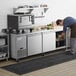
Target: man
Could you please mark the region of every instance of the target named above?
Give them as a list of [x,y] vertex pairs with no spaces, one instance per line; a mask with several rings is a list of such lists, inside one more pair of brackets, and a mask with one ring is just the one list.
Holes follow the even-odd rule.
[[76,19],[72,17],[66,17],[65,19],[64,17],[63,24],[63,31],[66,32],[68,26],[71,30],[71,34],[70,41],[71,52],[70,50],[71,54],[75,54],[76,52]]

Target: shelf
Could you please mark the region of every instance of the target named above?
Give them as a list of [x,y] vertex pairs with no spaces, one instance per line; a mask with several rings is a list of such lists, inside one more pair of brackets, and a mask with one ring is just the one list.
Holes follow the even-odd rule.
[[42,18],[46,16],[44,16],[36,16],[33,18]]
[[46,17],[44,16],[46,12],[48,9],[47,5],[46,7],[41,5],[42,6],[34,6],[28,7],[22,6],[15,8],[13,8],[13,14],[19,13],[28,14],[26,15],[31,14],[32,14],[36,17],[34,18],[39,18]]
[[7,45],[4,45],[0,46],[0,48],[7,47],[9,46]]
[[62,46],[60,47],[56,47],[56,50],[64,48],[66,48],[66,46]]
[[0,57],[0,61],[1,60],[7,59],[8,61],[8,57]]
[[4,39],[4,41],[1,41],[0,46],[0,60],[7,59],[8,61],[9,55],[9,40],[8,42],[9,38],[9,35],[4,33],[0,33],[0,39]]
[[0,33],[0,37],[2,36],[6,36],[8,35],[4,33]]

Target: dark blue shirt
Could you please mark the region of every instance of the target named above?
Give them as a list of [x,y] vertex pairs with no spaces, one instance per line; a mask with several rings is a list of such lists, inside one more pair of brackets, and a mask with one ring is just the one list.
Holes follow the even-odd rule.
[[72,17],[66,17],[63,21],[63,31],[66,32],[67,28],[68,27],[75,23],[76,23],[76,19],[75,19]]

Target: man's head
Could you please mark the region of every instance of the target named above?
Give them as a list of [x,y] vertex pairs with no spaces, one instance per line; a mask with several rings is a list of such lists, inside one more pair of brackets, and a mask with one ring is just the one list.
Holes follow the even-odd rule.
[[63,23],[63,20],[62,19],[58,19],[56,22],[57,25],[61,25],[62,27]]

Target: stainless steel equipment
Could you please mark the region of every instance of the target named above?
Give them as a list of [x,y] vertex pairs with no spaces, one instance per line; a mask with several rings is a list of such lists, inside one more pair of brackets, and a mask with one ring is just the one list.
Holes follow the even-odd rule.
[[8,29],[22,29],[27,28],[25,27],[33,24],[34,24],[34,15],[30,14],[18,14],[16,15],[7,15],[7,25]]
[[27,56],[26,41],[26,34],[11,34],[11,57],[17,60],[20,60],[18,59],[23,58]]
[[28,50],[28,56],[38,54],[42,53],[42,34],[40,33],[31,33],[33,34],[28,34],[27,37],[27,42],[28,42],[27,44],[28,48],[27,46]]

